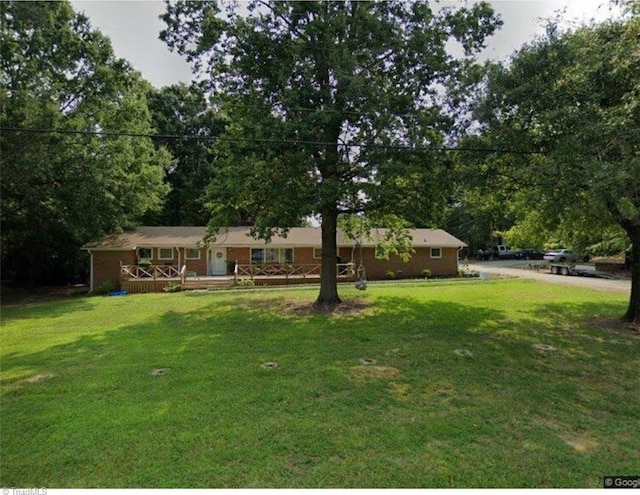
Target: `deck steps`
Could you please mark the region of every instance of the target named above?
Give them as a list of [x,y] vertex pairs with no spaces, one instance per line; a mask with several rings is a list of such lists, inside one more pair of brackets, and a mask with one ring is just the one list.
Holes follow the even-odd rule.
[[233,283],[233,278],[222,278],[190,279],[186,279],[182,285],[182,290],[197,290],[220,289],[225,289],[231,287]]

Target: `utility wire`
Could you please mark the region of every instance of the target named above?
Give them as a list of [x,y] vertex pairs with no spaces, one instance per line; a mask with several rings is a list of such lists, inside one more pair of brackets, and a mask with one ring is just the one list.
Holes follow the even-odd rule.
[[[39,134],[61,134],[106,137],[133,137],[157,139],[211,140],[227,142],[296,145],[335,146],[336,143],[319,141],[297,140],[286,140],[251,138],[240,138],[209,136],[185,135],[157,134],[126,132],[87,131],[77,130],[29,128],[0,127],[0,132],[7,132]],[[385,149],[403,151],[432,152],[461,152],[494,153],[530,155],[538,155],[547,153],[543,151],[536,151],[494,148],[478,148],[462,147],[391,145],[361,143],[339,143],[337,146],[345,148],[356,148]]]

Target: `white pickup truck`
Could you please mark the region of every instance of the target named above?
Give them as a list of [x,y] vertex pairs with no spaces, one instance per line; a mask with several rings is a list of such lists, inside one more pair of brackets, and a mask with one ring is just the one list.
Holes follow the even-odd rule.
[[508,245],[497,245],[489,249],[485,250],[479,249],[477,255],[478,259],[486,260],[495,259],[503,259],[514,258],[515,254]]

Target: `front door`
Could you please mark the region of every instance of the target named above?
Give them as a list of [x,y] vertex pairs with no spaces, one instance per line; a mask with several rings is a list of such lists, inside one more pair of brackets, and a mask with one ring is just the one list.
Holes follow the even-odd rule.
[[207,275],[213,276],[220,275],[226,275],[227,271],[227,252],[226,248],[208,248],[208,256]]

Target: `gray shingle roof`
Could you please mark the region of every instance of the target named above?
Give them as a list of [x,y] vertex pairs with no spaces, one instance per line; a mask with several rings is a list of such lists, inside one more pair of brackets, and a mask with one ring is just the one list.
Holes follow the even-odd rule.
[[[130,232],[110,235],[101,241],[86,244],[83,249],[100,250],[131,250],[140,247],[186,247],[195,248],[201,246],[207,233],[207,227],[146,226],[141,226]],[[273,236],[269,245],[273,247],[321,247],[321,227],[308,227],[306,228],[291,228],[286,238],[281,236]],[[408,233],[412,238],[412,247],[465,247],[465,243],[441,229],[408,229]],[[249,235],[250,227],[229,227],[218,232],[212,245],[235,247],[260,247],[266,245],[262,239],[255,239]],[[380,238],[385,235],[386,229],[374,229],[371,234],[372,240],[366,240],[362,243],[364,247],[375,246]],[[338,246],[350,247],[354,245],[353,241],[346,238],[340,230],[337,237]]]

